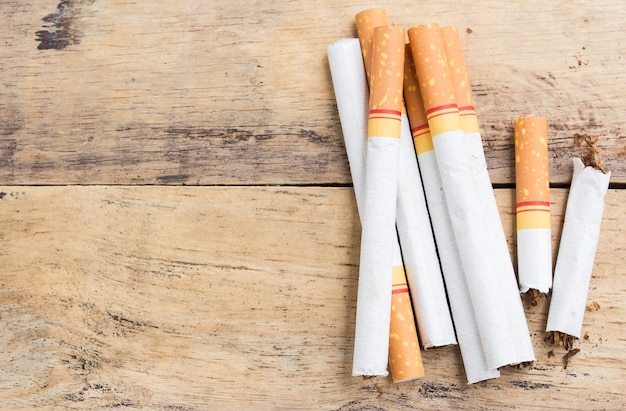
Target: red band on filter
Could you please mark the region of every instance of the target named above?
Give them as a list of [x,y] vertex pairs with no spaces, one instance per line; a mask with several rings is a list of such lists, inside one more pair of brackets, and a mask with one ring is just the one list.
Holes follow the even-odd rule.
[[387,26],[379,26],[374,29],[370,83],[370,90],[368,132],[368,137],[385,137],[400,138],[401,115],[404,105],[402,92],[403,88],[404,60],[404,45],[405,31],[403,27]]
[[409,44],[405,46],[404,92],[404,97],[416,153],[417,155],[434,150],[431,133],[428,124],[428,120],[425,113],[424,105],[414,64]]
[[463,52],[457,28],[453,26],[441,28],[441,34],[451,77],[453,87],[461,118],[462,127],[465,133],[480,133],[475,110]]
[[435,24],[427,24],[413,27],[408,31],[410,46],[415,67],[430,129],[433,137],[449,131],[462,130],[461,121],[444,49],[439,26]]

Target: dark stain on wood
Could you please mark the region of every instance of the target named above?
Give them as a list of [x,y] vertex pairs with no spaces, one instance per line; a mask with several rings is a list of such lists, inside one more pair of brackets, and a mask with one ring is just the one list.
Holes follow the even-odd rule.
[[77,392],[73,393],[69,393],[64,396],[65,399],[72,402],[96,401],[100,402],[103,401],[107,403],[103,408],[108,408],[131,407],[135,406],[134,402],[128,398],[124,398],[123,390],[106,384],[96,383],[92,383],[84,386]]
[[0,140],[0,171],[2,176],[13,176],[15,167],[15,153],[17,149],[17,140],[12,138]]
[[79,44],[82,32],[77,24],[77,22],[82,12],[83,5],[92,3],[96,0],[63,0],[57,4],[56,12],[47,15],[42,19],[46,24],[43,25],[44,29],[36,32],[36,39],[39,43],[38,50],[61,50],[71,45]]
[[434,382],[422,382],[420,388],[420,392],[423,397],[432,398],[445,398],[449,399],[462,400],[462,396],[457,394],[462,393],[463,388],[454,384],[445,384]]
[[16,107],[12,105],[8,105],[0,104],[0,136],[11,136],[24,127],[24,120],[21,111]]
[[521,388],[525,390],[529,390],[546,389],[552,388],[553,386],[552,384],[544,383],[534,383],[529,381],[523,380],[514,380],[510,382],[514,387]]
[[184,184],[190,177],[189,175],[185,174],[178,174],[174,175],[169,175],[161,176],[157,177],[157,181],[161,184],[167,185],[176,184]]

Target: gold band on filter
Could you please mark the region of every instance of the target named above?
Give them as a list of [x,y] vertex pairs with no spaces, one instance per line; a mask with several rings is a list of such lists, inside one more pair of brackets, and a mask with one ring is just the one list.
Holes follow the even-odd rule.
[[387,26],[388,22],[386,10],[383,8],[373,8],[371,9],[364,10],[356,14],[355,21],[365,69],[368,82],[371,86],[370,74],[371,76],[372,53],[373,43],[374,27]]
[[431,133],[435,136],[449,131],[462,130],[461,122],[453,86],[450,79],[450,75],[439,27],[436,23],[411,27],[408,31],[409,42],[422,96]]
[[551,228],[550,221],[549,176],[547,129],[547,119],[538,117],[531,117],[527,118],[519,118],[514,121],[515,154],[516,190],[516,210],[517,230],[529,228]]
[[368,134],[371,138],[375,136],[382,137],[400,137],[401,129],[401,112],[393,110],[386,110],[377,109],[373,110],[370,110],[368,120]]
[[404,48],[405,29],[401,27],[393,26],[380,26],[374,28],[372,55],[372,70],[371,74],[368,128],[368,136],[400,138],[401,114],[404,104],[403,98]]
[[389,363],[393,381],[398,382],[407,381],[422,377],[425,375],[416,329],[415,321],[404,268],[396,265],[393,269],[392,302],[389,341]]
[[456,27],[451,26],[449,27],[444,27],[440,29],[455,95],[461,119],[462,128],[465,133],[478,133],[480,132],[467,71],[464,56],[458,31]]
[[425,113],[423,100],[421,94],[417,77],[411,53],[410,47],[407,43],[405,47],[404,91],[404,96],[407,114],[411,125],[411,131],[413,138],[416,154],[420,154],[434,150],[431,133]]

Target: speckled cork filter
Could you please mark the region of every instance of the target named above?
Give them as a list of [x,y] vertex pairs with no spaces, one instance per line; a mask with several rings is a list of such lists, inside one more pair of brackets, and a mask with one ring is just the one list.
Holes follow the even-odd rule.
[[[484,185],[477,170],[470,141],[463,129],[453,83],[440,29],[437,24],[425,24],[408,29],[410,45],[430,130],[433,137],[433,144],[451,221],[477,322],[488,367],[494,369],[506,365],[535,360],[522,305],[507,248],[506,255],[502,255],[502,247],[497,244],[500,239],[493,231],[493,218],[499,219],[497,208],[493,217],[489,198],[486,203],[484,197]],[[508,259],[508,266],[501,263]]]
[[546,294],[552,286],[552,259],[549,184],[548,143],[548,127],[546,118],[533,117],[535,118],[519,118],[514,121],[515,163],[516,183],[516,219],[518,274],[521,293],[533,289]]
[[405,59],[405,71],[404,96],[422,179],[440,259],[450,306],[468,383],[473,383],[501,376],[499,370],[488,368],[470,295],[449,216],[430,131],[410,49],[407,44]]
[[[332,44],[328,50],[328,55],[334,89],[354,187],[360,216],[363,205],[363,197],[365,189],[365,155],[367,136],[368,102],[368,88],[358,39],[342,39]],[[406,284],[406,279],[399,244],[396,237],[393,253],[392,302],[390,325],[390,334],[389,362],[394,382],[401,382],[418,378],[424,375],[415,322]],[[398,308],[394,318],[394,303]],[[403,318],[399,322],[398,312]]]
[[402,267],[394,267],[393,274],[391,320],[389,338],[390,349],[389,352],[389,366],[391,371],[392,379],[395,383],[410,381],[420,377],[424,376],[424,368],[418,340],[416,336],[417,331],[415,327],[415,321],[405,273]]

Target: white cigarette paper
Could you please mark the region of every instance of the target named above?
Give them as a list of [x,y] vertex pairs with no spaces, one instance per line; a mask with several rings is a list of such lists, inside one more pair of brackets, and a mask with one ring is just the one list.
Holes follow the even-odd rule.
[[468,383],[471,384],[500,376],[498,369],[489,367],[486,358],[465,276],[449,216],[444,193],[436,161],[435,153],[431,150],[418,155],[419,164],[424,176],[424,185],[440,257],[454,323]]
[[407,279],[417,320],[420,339],[424,348],[452,345],[457,343],[436,248],[420,175],[408,119],[403,113],[400,144],[397,215],[396,219],[401,248],[406,270]]
[[546,331],[558,331],[574,337],[580,338],[588,291],[599,237],[605,199],[608,189],[611,172],[606,174],[591,167],[585,167],[579,158],[574,158],[574,171],[568,198],[564,222],[556,265]]

